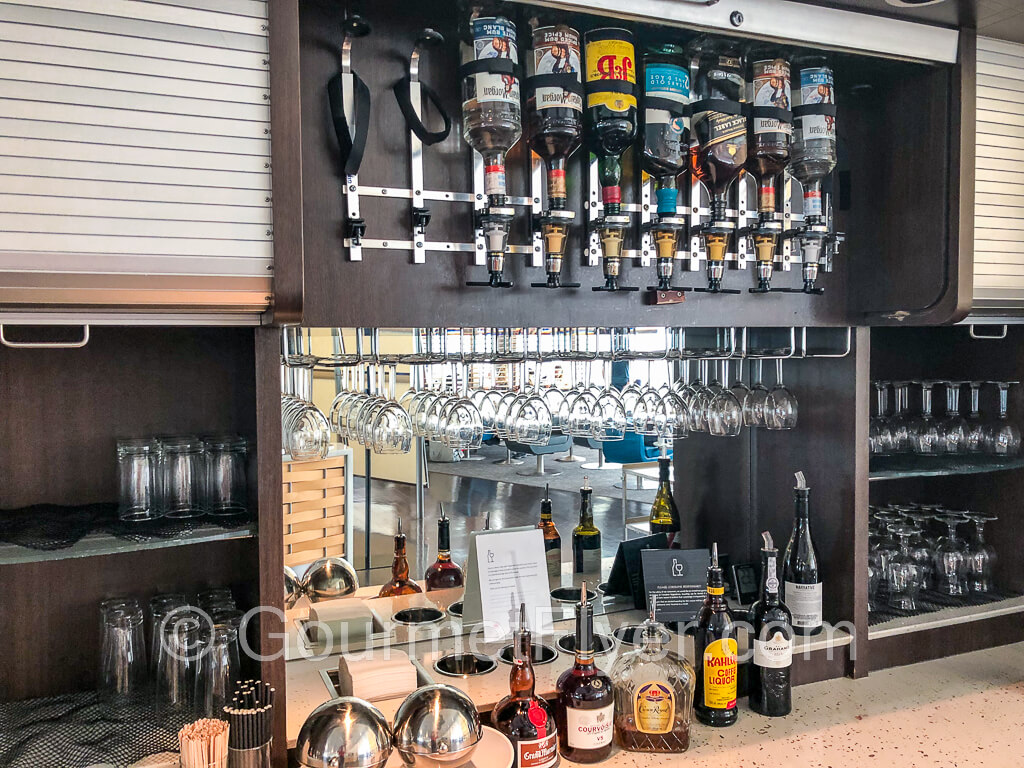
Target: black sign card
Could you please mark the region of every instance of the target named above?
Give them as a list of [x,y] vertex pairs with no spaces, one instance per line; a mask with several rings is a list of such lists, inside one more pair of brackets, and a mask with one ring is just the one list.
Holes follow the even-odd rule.
[[605,594],[624,596],[632,596],[636,610],[646,610],[646,593],[643,588],[641,564],[641,551],[651,549],[666,549],[668,545],[667,535],[663,532],[651,535],[627,540],[620,542],[612,567]]
[[661,622],[677,622],[684,623],[694,620],[706,596],[707,569],[710,562],[710,552],[706,549],[686,550],[647,550],[642,552],[642,564],[644,588],[647,597],[657,597],[655,619]]

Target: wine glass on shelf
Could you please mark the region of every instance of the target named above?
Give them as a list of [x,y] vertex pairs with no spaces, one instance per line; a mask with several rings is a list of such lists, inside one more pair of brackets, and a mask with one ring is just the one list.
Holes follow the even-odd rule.
[[948,596],[962,596],[966,591],[966,543],[957,536],[957,527],[968,519],[959,513],[936,514],[935,519],[947,528],[947,534],[938,540],[935,551],[935,578],[937,591]]
[[911,383],[920,387],[921,395],[921,413],[910,420],[908,431],[912,452],[919,455],[928,456],[940,455],[944,450],[945,445],[941,438],[938,424],[932,412],[932,399],[934,382],[927,380],[918,380]]
[[945,387],[946,397],[946,403],[945,414],[939,422],[940,439],[943,444],[943,449],[946,454],[957,455],[965,453],[967,449],[967,434],[968,426],[966,421],[959,413],[959,401],[960,389],[964,382],[948,380],[937,382]]
[[757,358],[757,368],[756,379],[742,402],[744,425],[750,427],[765,427],[764,407],[769,391],[763,382],[763,358]]
[[910,428],[912,417],[908,412],[909,402],[909,390],[910,382],[904,381],[896,381],[892,382],[894,392],[894,411],[890,423],[893,439],[894,453],[906,453],[911,451],[912,443]]
[[967,425],[966,434],[966,449],[968,453],[982,453],[985,449],[986,426],[980,412],[980,391],[983,381],[969,381],[969,410],[966,420]]
[[870,419],[869,428],[869,450],[872,455],[885,456],[894,453],[894,441],[888,413],[888,395],[889,381],[875,381],[871,382],[876,392],[876,415]]
[[994,548],[986,542],[984,532],[985,524],[999,519],[994,515],[974,512],[970,512],[966,514],[970,521],[974,523],[974,535],[968,546],[966,555],[967,561],[967,580],[970,591],[978,593],[988,593],[993,590],[992,581],[992,575],[997,557]]
[[916,598],[921,586],[921,573],[919,567],[911,555],[909,548],[910,537],[918,530],[910,525],[898,525],[893,527],[892,532],[899,540],[898,550],[889,560],[887,566],[887,579],[889,587],[888,602],[890,606],[901,610],[910,611],[916,610]]
[[796,397],[785,386],[782,373],[783,363],[782,358],[776,358],[776,384],[769,392],[764,404],[764,410],[765,426],[770,430],[789,430],[796,427],[798,415],[798,403]]
[[1010,386],[1020,383],[1015,381],[995,381],[990,383],[998,387],[999,401],[999,409],[997,418],[989,423],[985,431],[984,443],[986,452],[1001,457],[1013,457],[1019,453],[1021,444],[1021,433],[1018,427],[1008,419],[1008,396]]

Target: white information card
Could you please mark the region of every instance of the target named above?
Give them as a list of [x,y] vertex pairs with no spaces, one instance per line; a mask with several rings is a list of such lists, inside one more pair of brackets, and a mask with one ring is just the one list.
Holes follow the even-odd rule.
[[[474,539],[476,572],[469,577],[478,579],[485,642],[495,642],[507,639],[518,624],[520,604],[525,603],[528,628],[536,634],[550,633],[552,629],[552,613],[543,537],[540,529],[531,528],[489,532]],[[478,585],[468,584],[466,593]]]

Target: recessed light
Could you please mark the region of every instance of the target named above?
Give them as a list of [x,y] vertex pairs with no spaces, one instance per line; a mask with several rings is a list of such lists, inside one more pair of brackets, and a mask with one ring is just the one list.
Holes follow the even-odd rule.
[[899,7],[918,7],[937,4],[946,1],[944,0],[885,0],[886,3],[892,6]]

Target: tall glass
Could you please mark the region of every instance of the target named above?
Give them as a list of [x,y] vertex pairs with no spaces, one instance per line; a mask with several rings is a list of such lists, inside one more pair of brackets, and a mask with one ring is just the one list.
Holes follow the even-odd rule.
[[994,515],[978,513],[969,513],[968,517],[974,524],[975,534],[967,549],[967,573],[968,587],[973,592],[985,594],[993,590],[992,575],[996,559],[996,553],[993,547],[985,541],[984,528],[986,523],[999,519]]
[[892,532],[899,538],[899,549],[890,559],[887,566],[887,579],[889,587],[888,603],[892,607],[909,611],[916,611],[916,597],[921,586],[921,573],[919,567],[911,555],[909,547],[911,535],[918,529],[905,525],[894,526]]
[[1008,419],[1008,394],[1010,386],[1019,382],[1003,381],[997,382],[988,382],[997,385],[999,392],[999,410],[997,418],[990,423],[986,429],[984,440],[985,450],[991,454],[1003,457],[1013,457],[1019,453],[1021,444],[1021,433],[1018,427]]
[[874,381],[873,385],[876,391],[876,415],[871,418],[869,426],[869,447],[871,455],[889,455],[893,453],[895,448],[893,435],[888,415],[888,393],[889,381]]
[[156,458],[150,441],[143,439],[118,440],[116,448],[117,452],[119,487],[119,504],[118,515],[121,520],[138,521],[155,519],[160,516],[156,496]]
[[967,450],[967,436],[968,426],[966,421],[959,413],[959,402],[960,388],[964,382],[946,380],[939,383],[945,386],[946,394],[946,408],[944,417],[939,421],[939,430],[945,454],[964,454]]
[[966,591],[966,571],[967,567],[965,542],[957,536],[957,525],[966,522],[966,518],[960,515],[944,514],[936,516],[936,520],[947,527],[947,534],[939,539],[934,553],[936,590],[947,596],[963,596]]

